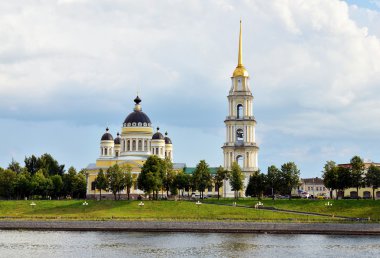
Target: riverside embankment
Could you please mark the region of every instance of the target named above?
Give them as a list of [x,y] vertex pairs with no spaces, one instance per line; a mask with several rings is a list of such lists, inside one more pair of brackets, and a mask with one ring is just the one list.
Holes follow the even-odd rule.
[[218,222],[196,221],[118,221],[114,220],[104,221],[38,221],[30,220],[26,221],[20,220],[2,220],[0,223],[0,230],[34,230],[57,231],[113,231],[136,232],[183,232],[206,233],[256,233],[279,234],[318,234],[341,235],[380,235],[380,224],[370,223],[268,223],[246,222],[232,222],[222,221]]

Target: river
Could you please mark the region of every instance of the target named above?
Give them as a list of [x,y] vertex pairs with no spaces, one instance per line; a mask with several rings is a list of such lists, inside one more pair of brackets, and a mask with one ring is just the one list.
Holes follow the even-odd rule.
[[294,257],[346,257],[380,257],[380,236],[375,236],[295,235],[249,234],[223,234],[211,233],[207,234],[189,233],[137,233],[115,232],[74,232],[30,231],[0,230],[0,257],[21,257],[25,258],[34,257],[155,257]]

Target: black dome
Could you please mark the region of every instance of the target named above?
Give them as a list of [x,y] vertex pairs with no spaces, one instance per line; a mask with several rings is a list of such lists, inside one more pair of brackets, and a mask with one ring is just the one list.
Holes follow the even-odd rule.
[[121,143],[121,139],[119,135],[121,134],[117,133],[117,136],[114,140],[114,144],[120,144]]
[[152,137],[153,141],[154,140],[162,139],[163,141],[164,137],[159,131],[159,127],[157,127],[157,131]]
[[126,127],[136,127],[134,126],[143,127],[149,127],[151,126],[151,122],[149,118],[145,113],[141,111],[141,107],[140,104],[141,100],[138,95],[134,100],[135,103],[135,107],[133,112],[128,115],[124,121],[123,126]]
[[109,129],[107,127],[106,129],[106,133],[104,133],[101,139],[101,141],[108,140],[113,140],[113,136],[109,133],[108,134]]
[[164,139],[164,137],[160,132],[156,132],[152,137],[152,139]]
[[166,136],[169,134],[166,132],[165,133],[165,139],[164,137],[165,141],[165,144],[172,144],[172,142],[170,138]]
[[[134,111],[128,115],[124,121],[124,126],[129,126],[127,127],[134,126],[150,126],[151,124],[151,122],[149,118],[144,112],[140,111]],[[140,125],[138,124],[141,123]]]

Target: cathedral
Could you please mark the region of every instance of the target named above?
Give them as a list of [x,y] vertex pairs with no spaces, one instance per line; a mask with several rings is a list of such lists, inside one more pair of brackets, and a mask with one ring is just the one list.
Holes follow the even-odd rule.
[[[98,192],[95,186],[95,179],[100,169],[106,170],[115,164],[117,164],[121,167],[128,165],[132,168],[132,173],[136,179],[143,164],[150,155],[155,155],[163,159],[167,158],[173,161],[173,146],[167,132],[163,135],[157,126],[156,132],[154,132],[150,118],[142,111],[141,100],[138,95],[134,100],[135,104],[133,111],[125,119],[122,125],[121,134],[117,133],[116,138],[114,138],[107,127],[105,133],[101,136],[100,143],[99,156],[95,164],[90,164],[86,169],[88,173],[87,180],[87,198],[96,198],[95,194]],[[143,192],[136,188],[131,191],[133,195],[143,194]],[[110,194],[106,192],[104,196],[106,199]],[[178,163],[173,165],[178,167]]]
[[[141,100],[138,95],[134,100],[135,106],[132,113],[127,116],[122,124],[121,133],[117,133],[115,139],[107,128],[105,133],[101,137],[100,143],[99,156],[95,163],[91,164],[87,167],[87,198],[98,198],[98,191],[95,185],[95,179],[100,169],[106,170],[115,164],[117,164],[122,167],[127,165],[131,167],[133,176],[136,179],[144,163],[150,155],[155,155],[163,159],[168,158],[173,162],[173,143],[166,132],[164,137],[157,126],[156,132],[154,132],[150,118],[142,111]],[[250,88],[248,72],[244,66],[242,60],[242,27],[240,22],[239,44],[238,51],[238,63],[231,77],[232,82],[228,97],[228,114],[224,122],[226,129],[226,136],[225,141],[222,147],[224,158],[224,168],[230,170],[233,162],[237,162],[241,167],[245,178],[244,187],[248,184],[249,175],[258,169],[258,147],[255,140],[255,131],[256,121],[252,111],[253,107],[253,96]],[[182,171],[188,174],[192,174],[196,168],[192,167],[187,167],[185,163],[173,163],[173,168],[177,171]],[[230,187],[228,180],[220,190],[221,196],[233,198],[234,194]],[[217,192],[217,189],[210,187],[206,190],[206,195],[214,196]],[[135,186],[131,191],[132,197],[144,193]],[[211,174],[216,174],[217,167],[210,168]],[[107,198],[111,194],[106,192],[103,197]]]

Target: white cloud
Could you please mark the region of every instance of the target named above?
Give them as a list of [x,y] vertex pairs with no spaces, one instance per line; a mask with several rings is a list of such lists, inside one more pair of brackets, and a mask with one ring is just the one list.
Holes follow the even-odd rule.
[[[2,1],[0,7],[0,118],[37,121],[44,120],[89,126],[120,123],[131,109],[135,92],[139,91],[143,100],[143,109],[148,112],[154,122],[178,128],[186,127],[202,135],[202,140],[213,130],[223,130],[223,119],[226,114],[227,95],[230,83],[229,78],[236,64],[238,21],[243,19],[244,63],[252,76],[251,83],[255,98],[254,111],[258,121],[257,134],[262,148],[259,155],[264,165],[277,159],[266,150],[278,149],[277,155],[283,158],[287,155],[309,157],[306,164],[318,165],[312,156],[325,157],[323,146],[325,140],[338,142],[339,148],[377,156],[380,152],[373,149],[366,153],[365,141],[376,138],[380,127],[375,118],[380,116],[380,102],[377,97],[380,93],[380,35],[379,12],[357,7],[338,0],[210,1],[159,1],[109,1],[59,0],[55,1]],[[210,155],[215,164],[221,163],[221,146],[225,137],[220,134],[220,143]],[[362,138],[364,143],[353,146],[348,144],[349,140]],[[199,142],[186,142],[186,147],[193,150]],[[189,160],[177,160],[194,164],[197,157],[189,156]]]

